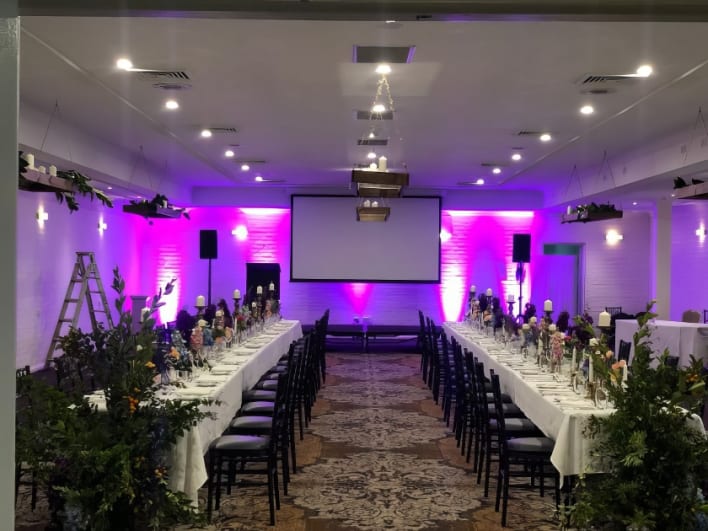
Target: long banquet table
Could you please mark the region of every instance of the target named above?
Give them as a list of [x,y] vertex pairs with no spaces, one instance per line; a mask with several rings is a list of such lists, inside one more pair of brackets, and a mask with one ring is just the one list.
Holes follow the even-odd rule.
[[550,460],[562,476],[571,476],[595,471],[591,454],[592,441],[582,434],[591,415],[606,415],[611,413],[611,409],[600,409],[591,401],[575,394],[566,382],[569,376],[561,375],[562,382],[556,382],[551,373],[542,373],[533,361],[524,359],[518,352],[511,352],[502,348],[490,338],[482,335],[464,323],[444,323],[445,334],[453,338],[482,362],[487,374],[492,370],[499,375],[503,392],[508,393],[513,401],[535,425],[539,427],[544,434],[556,442]]
[[219,402],[203,409],[213,413],[213,418],[205,418],[179,440],[170,455],[168,484],[171,490],[185,492],[193,503],[197,503],[199,489],[208,478],[204,458],[211,442],[227,428],[234,414],[242,405],[242,392],[253,387],[267,370],[276,364],[282,355],[287,353],[291,343],[302,337],[302,327],[300,321],[282,320],[266,329],[263,333],[225,351],[211,371],[204,371],[185,383],[185,387],[170,388],[163,396],[167,399],[209,399]]
[[[689,366],[691,354],[698,359],[705,359],[708,355],[708,324],[696,323],[689,323],[661,320],[653,320],[648,323],[651,334],[650,338],[653,352],[658,355],[668,348],[669,355],[678,357],[680,366]],[[619,352],[620,339],[632,343],[630,353],[630,361],[634,355],[633,335],[638,329],[638,324],[636,320],[617,320],[615,332],[615,352]]]

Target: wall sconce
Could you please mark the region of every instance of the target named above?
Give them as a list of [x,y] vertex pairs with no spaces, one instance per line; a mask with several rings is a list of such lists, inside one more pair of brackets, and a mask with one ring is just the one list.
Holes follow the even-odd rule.
[[103,234],[103,232],[107,229],[107,225],[103,219],[100,219],[97,226],[100,233]]
[[623,235],[619,233],[615,230],[609,230],[605,235],[605,239],[610,245],[614,245],[618,243],[619,241],[623,240]]
[[239,225],[234,229],[232,231],[232,235],[233,235],[240,241],[244,241],[247,239],[248,235],[248,230],[246,226],[244,225]]
[[708,230],[703,226],[702,226],[695,231],[696,236],[698,236],[700,242],[703,242],[706,238],[707,233],[708,235]]
[[41,228],[48,219],[48,212],[44,211],[43,207],[41,207],[37,210],[36,215],[36,219],[38,220],[38,224],[39,224]]

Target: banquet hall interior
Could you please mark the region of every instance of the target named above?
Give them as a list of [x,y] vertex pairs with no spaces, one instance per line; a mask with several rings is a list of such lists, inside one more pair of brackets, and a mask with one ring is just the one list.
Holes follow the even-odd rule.
[[[0,165],[7,177],[28,166],[20,185],[5,178],[2,209],[4,264],[0,292],[11,304],[1,328],[8,356],[31,373],[51,372],[60,321],[73,318],[68,286],[76,280],[78,262],[92,260],[116,324],[114,269],[123,277],[127,311],[138,321],[146,301],[174,279],[173,287],[153,313],[158,328],[175,322],[181,310],[201,318],[205,307],[224,299],[229,307],[261,303],[260,285],[278,305],[283,319],[300,322],[306,335],[327,311],[329,347],[352,351],[333,357],[334,377],[321,383],[323,392],[347,375],[335,370],[399,348],[419,352],[423,314],[439,326],[471,320],[474,296],[485,294],[520,324],[527,304],[551,315],[585,315],[596,324],[612,312],[611,351],[630,341],[650,300],[662,328],[655,334],[684,367],[708,354],[708,284],[704,280],[708,258],[708,54],[705,47],[708,7],[699,2],[577,2],[567,7],[551,2],[455,2],[251,1],[232,5],[214,0],[104,2],[20,0],[0,9]],[[15,463],[11,452],[3,458],[2,529],[14,526]],[[69,169],[88,177],[89,193],[37,192],[36,181],[54,186]],[[15,397],[6,390],[2,418],[15,418]],[[94,325],[86,308],[75,323],[87,331]],[[3,446],[13,448],[15,431],[5,430]],[[698,314],[697,322],[684,324],[687,310]],[[315,410],[313,429],[327,411]],[[403,356],[405,371],[419,363]]]

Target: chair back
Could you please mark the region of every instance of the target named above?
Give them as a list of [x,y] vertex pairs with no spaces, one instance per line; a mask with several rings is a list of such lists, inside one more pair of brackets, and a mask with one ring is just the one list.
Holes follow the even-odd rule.
[[623,360],[628,363],[630,355],[631,347],[631,342],[623,340],[620,340],[618,352],[618,360]]
[[622,312],[622,306],[606,306],[604,310],[612,316]]

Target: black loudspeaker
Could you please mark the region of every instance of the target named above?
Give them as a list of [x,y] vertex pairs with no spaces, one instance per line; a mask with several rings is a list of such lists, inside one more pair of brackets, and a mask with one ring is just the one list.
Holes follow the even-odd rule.
[[513,262],[518,263],[530,263],[530,252],[531,234],[513,234]]
[[217,230],[200,230],[200,259],[217,259]]

